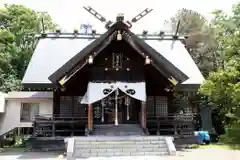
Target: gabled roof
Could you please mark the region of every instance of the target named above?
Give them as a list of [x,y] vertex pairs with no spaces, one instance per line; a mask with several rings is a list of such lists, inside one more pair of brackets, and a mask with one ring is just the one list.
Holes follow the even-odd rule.
[[190,78],[180,84],[202,84],[204,80],[204,78],[201,72],[198,67],[195,63],[191,56],[183,44],[179,41],[173,41],[165,40],[167,41],[150,40],[146,40],[144,41],[162,55],[185,74]]
[[90,44],[95,40],[93,39],[77,39],[55,38],[41,38],[39,41],[30,61],[24,76],[22,83],[27,86],[31,84],[35,85],[42,84],[47,84],[47,85],[51,84],[51,83],[48,78],[48,77],[63,65],[70,59],[78,53],[84,48]]
[[[42,85],[52,87],[52,82],[48,79],[55,80],[73,68],[73,66],[79,62],[79,60],[83,58],[87,55],[99,45],[103,44],[104,40],[108,37],[114,32],[114,28],[110,28],[107,32],[96,39],[88,38],[81,39],[77,38],[40,38],[39,42],[30,61],[22,82],[25,87],[38,87]],[[155,60],[157,59],[157,63],[164,72],[169,72],[175,76],[183,82],[182,84],[201,84],[204,79],[201,73],[186,49],[183,44],[179,41],[175,40],[145,40],[141,39],[137,36],[130,32],[129,33],[133,35],[130,40],[134,42],[134,45],[141,48],[145,48],[146,52],[150,52],[152,58]],[[188,76],[190,78],[187,80]]]
[[104,40],[105,42],[113,33],[116,29],[114,28],[110,28],[110,29],[94,41],[85,47],[81,50],[79,50],[77,54],[76,54],[64,64],[54,72],[48,77],[51,82],[56,83],[56,81],[60,79],[61,78],[75,66],[84,58],[86,58],[86,56],[91,54],[100,46],[104,44]]
[[117,32],[119,29],[124,31],[123,38],[124,39],[134,48],[140,52],[139,54],[143,54],[143,53],[150,56],[153,61],[154,66],[164,75],[167,79],[172,77],[178,81],[182,82],[189,78],[188,77],[168,60],[141,39],[130,31],[124,23],[120,21],[121,22],[116,22],[108,31],[97,39],[92,43],[86,47],[72,58],[68,61],[61,67],[49,77],[52,83],[56,83],[58,81],[74,69],[73,67],[75,66],[85,58],[85,59],[90,55],[97,52],[101,52],[97,49],[102,49],[106,47],[116,36],[117,35],[113,36],[113,34]]

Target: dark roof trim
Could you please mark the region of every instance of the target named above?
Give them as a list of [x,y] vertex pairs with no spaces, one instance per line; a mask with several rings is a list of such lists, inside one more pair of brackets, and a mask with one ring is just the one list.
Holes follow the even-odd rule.
[[178,84],[177,86],[176,84],[176,89],[174,90],[179,91],[195,91],[195,92],[199,89],[201,85],[199,84]]
[[52,88],[55,86],[51,83],[24,83],[23,86],[24,89],[32,88],[30,89],[35,88],[44,88],[44,89],[48,88]]
[[[96,39],[103,35],[98,33],[94,34],[84,33],[76,33],[78,34],[70,33],[60,33],[60,35],[58,35],[55,33],[43,33],[45,34],[37,35],[36,34],[36,38],[54,38],[62,39],[60,38],[71,39]],[[185,40],[189,37],[185,36],[181,36],[177,37],[177,39],[174,38],[174,35],[169,35],[163,34],[165,35],[161,36],[157,34],[149,34],[145,35],[141,34],[134,34],[137,36],[141,39],[146,40]]]
[[72,58],[56,71],[49,77],[49,80],[53,83],[54,83],[61,78],[62,78],[63,75],[70,71],[73,67],[77,65],[79,61],[86,57],[86,56],[94,50],[106,40],[116,29],[125,27],[123,23],[118,22],[115,24],[105,33],[86,47]]

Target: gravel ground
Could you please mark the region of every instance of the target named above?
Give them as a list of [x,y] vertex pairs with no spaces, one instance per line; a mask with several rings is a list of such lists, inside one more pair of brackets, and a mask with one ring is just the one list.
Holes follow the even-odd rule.
[[[172,156],[156,157],[152,156],[144,157],[140,156],[132,157],[108,157],[88,158],[84,160],[240,160],[240,151],[234,150],[229,150],[217,148],[209,148],[207,149],[195,149],[182,151],[177,153],[177,156]],[[55,153],[39,152],[40,153],[32,152],[24,152],[19,150],[17,151],[9,151],[1,153],[0,154],[0,160],[58,160],[58,158],[57,158],[59,154]]]

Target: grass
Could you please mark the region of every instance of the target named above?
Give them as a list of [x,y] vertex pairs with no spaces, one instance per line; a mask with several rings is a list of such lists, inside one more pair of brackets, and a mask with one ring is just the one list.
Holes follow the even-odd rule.
[[214,144],[204,145],[200,145],[199,148],[204,148],[202,149],[211,148],[219,148],[233,150],[240,150],[240,144],[226,144],[220,143],[216,143]]
[[231,127],[225,128],[226,132],[226,134],[225,135],[221,135],[218,143],[213,143],[209,145],[204,146],[202,145],[201,144],[200,148],[219,148],[235,150],[240,150],[240,134],[239,136],[240,130],[240,124],[232,124]]

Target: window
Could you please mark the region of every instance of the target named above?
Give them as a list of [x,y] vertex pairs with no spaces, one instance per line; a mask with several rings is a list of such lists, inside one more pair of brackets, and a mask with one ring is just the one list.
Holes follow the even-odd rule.
[[167,97],[163,96],[157,96],[155,97],[156,111],[156,116],[167,116],[168,114],[168,101]]
[[71,96],[60,96],[60,112],[59,110],[60,114],[60,117],[72,117],[73,113],[73,97]]
[[29,122],[34,120],[35,116],[39,114],[39,103],[22,103],[21,108],[21,112],[20,121]]

